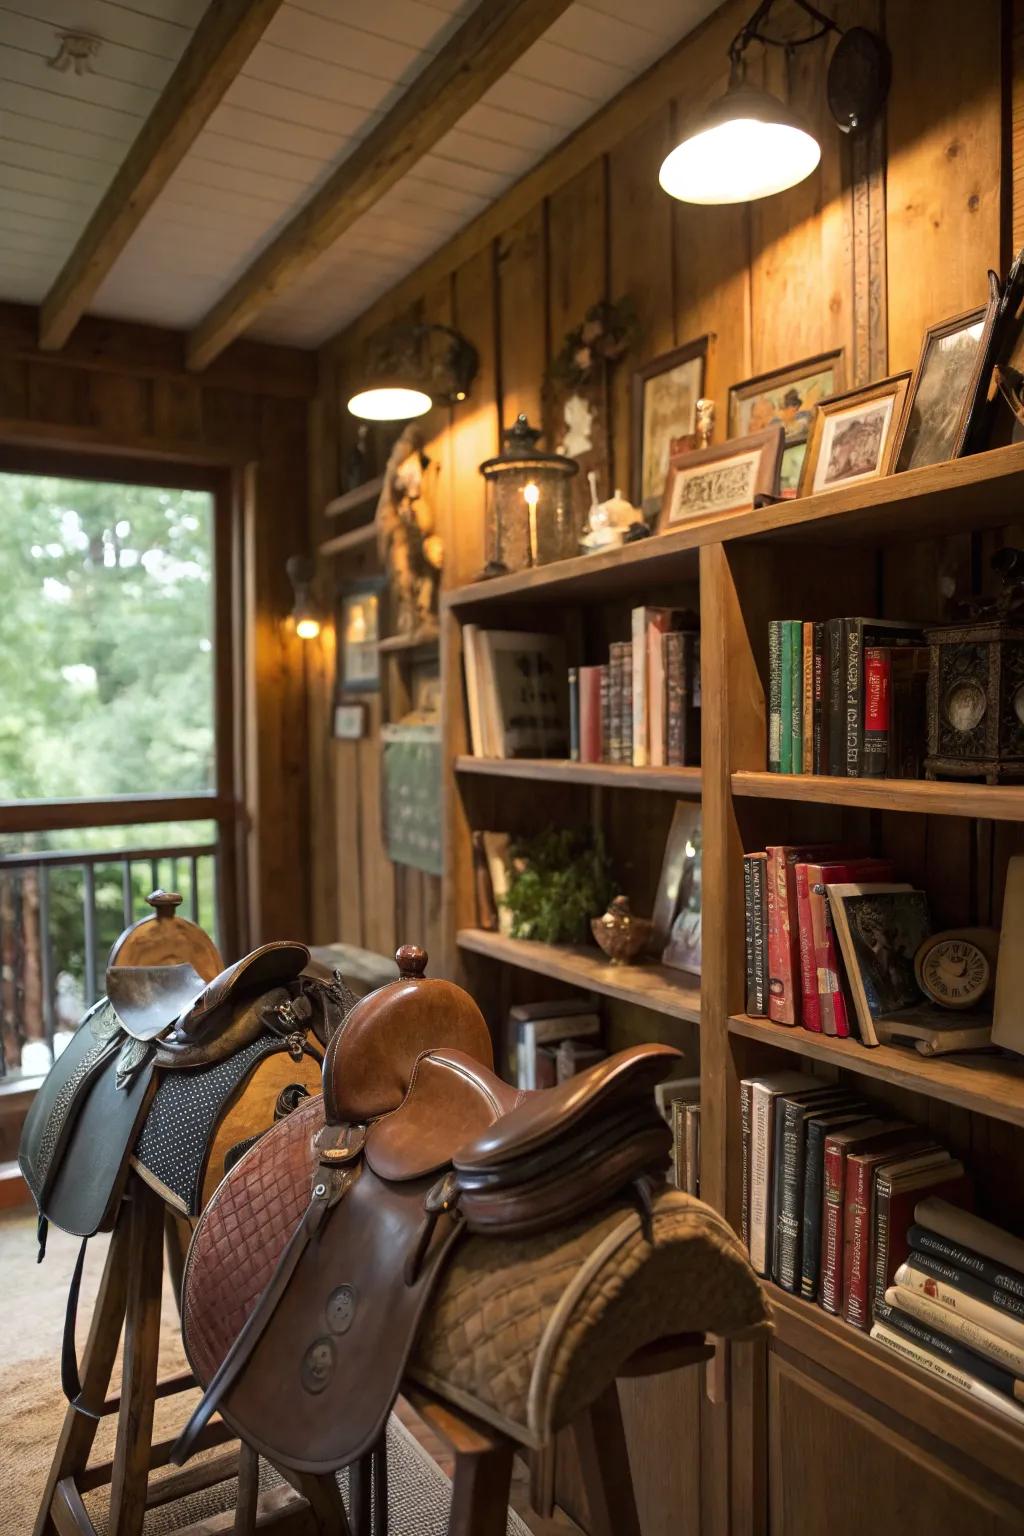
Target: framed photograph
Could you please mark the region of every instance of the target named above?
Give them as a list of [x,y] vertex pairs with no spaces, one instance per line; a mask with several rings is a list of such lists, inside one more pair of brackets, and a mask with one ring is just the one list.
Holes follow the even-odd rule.
[[896,439],[901,422],[911,376],[909,371],[825,399],[816,409],[806,449],[799,494],[805,495],[891,473]]
[[676,804],[666,845],[654,908],[651,950],[667,965],[699,974],[701,963],[701,807],[693,802],[680,801]]
[[656,358],[634,373],[631,457],[633,470],[632,501],[643,510],[650,522],[660,510],[672,453],[695,446],[696,402],[703,394],[709,337],[705,335]]
[[333,735],[336,740],[360,740],[366,735],[366,706],[361,703],[337,704],[334,710]]
[[381,598],[386,585],[386,578],[347,583],[340,589],[337,628],[337,694],[374,692],[380,688],[380,662],[378,649],[381,627]]
[[779,495],[789,498],[798,495],[806,448],[816,406],[823,400],[841,391],[845,384],[843,350],[838,349],[734,385],[729,391],[729,437],[740,437],[775,426],[783,427],[785,442],[780,475]]
[[784,445],[784,433],[780,425],[762,432],[730,441],[718,446],[678,453],[672,456],[656,532],[664,533],[696,516],[753,508],[757,494],[777,495],[780,467]]
[[996,306],[993,302],[935,325],[926,332],[921,354],[910,385],[909,400],[895,450],[894,473],[955,459],[963,453],[981,373],[995,320]]
[[876,1018],[883,1018],[923,1001],[915,975],[914,956],[931,931],[926,893],[901,883],[871,883],[828,885],[828,899],[863,1044],[876,1047],[880,1042],[874,1026]]

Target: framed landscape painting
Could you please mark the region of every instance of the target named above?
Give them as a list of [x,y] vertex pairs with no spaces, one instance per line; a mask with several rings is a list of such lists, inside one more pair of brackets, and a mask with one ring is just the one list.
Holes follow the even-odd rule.
[[633,472],[632,502],[642,510],[650,523],[660,510],[672,453],[695,446],[696,403],[703,393],[709,336],[704,336],[652,360],[633,374],[633,411],[631,453]]
[[780,425],[713,447],[672,455],[656,532],[665,533],[693,517],[752,508],[759,494],[776,495],[785,436]]
[[759,376],[733,386],[729,394],[729,436],[738,437],[779,425],[786,435],[780,474],[779,494],[786,498],[798,495],[806,448],[815,410],[819,403],[842,389],[845,381],[842,349],[838,349]]
[[895,453],[895,473],[957,458],[963,451],[979,376],[995,314],[993,303],[932,326],[927,331],[910,389],[910,400]]
[[911,375],[909,371],[832,397],[822,402],[816,410],[807,447],[799,494],[806,495],[889,474],[892,467],[895,445],[903,415]]

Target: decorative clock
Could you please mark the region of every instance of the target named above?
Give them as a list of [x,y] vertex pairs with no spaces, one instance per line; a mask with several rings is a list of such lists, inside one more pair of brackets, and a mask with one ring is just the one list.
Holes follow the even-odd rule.
[[962,929],[932,934],[922,943],[915,956],[914,965],[918,985],[931,1002],[942,1007],[959,1010],[975,1008],[991,989],[994,976],[996,950],[999,936],[994,929]]

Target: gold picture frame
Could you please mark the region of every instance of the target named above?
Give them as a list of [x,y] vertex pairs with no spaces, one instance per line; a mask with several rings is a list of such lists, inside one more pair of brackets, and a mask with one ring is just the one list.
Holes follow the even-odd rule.
[[926,331],[917,365],[914,371],[893,462],[894,473],[960,458],[964,450],[979,384],[997,314],[998,300],[991,297],[988,303],[931,326]]
[[799,495],[805,496],[891,474],[911,379],[911,370],[872,383],[851,389],[822,401],[815,411],[802,468]]
[[752,508],[758,495],[776,496],[785,435],[780,425],[765,431],[710,447],[679,453],[672,456],[656,531],[660,535],[696,517],[726,514]]
[[777,425],[784,427],[785,443],[780,469],[779,492],[786,499],[799,494],[803,463],[815,408],[821,401],[843,390],[845,383],[844,349],[838,348],[731,385],[728,402],[728,428],[730,437],[740,437]]

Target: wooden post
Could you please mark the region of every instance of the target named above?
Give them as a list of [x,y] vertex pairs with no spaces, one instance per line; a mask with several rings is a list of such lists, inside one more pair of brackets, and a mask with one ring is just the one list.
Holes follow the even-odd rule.
[[617,1387],[614,1380],[604,1391],[572,1424],[571,1430],[580,1464],[590,1515],[590,1536],[641,1536]]
[[131,1239],[128,1254],[128,1282],[122,1388],[111,1484],[110,1536],[141,1536],[145,1514],[158,1359],[162,1276],[163,1206],[157,1195],[136,1176],[130,1185]]

